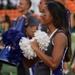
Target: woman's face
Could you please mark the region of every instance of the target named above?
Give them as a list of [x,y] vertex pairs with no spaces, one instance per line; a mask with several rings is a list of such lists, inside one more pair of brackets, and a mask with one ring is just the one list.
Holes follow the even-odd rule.
[[42,23],[43,27],[44,25],[48,25],[52,23],[52,17],[46,5],[45,5],[43,9],[41,15]]

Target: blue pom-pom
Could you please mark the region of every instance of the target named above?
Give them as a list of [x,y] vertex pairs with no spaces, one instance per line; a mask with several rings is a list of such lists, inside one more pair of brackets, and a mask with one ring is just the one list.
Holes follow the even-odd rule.
[[16,30],[11,29],[7,31],[2,34],[2,40],[5,45],[6,46],[10,46],[15,48],[13,49],[11,48],[10,50],[6,52],[7,57],[10,62],[16,63],[20,63],[23,57],[23,55],[21,51],[19,46],[19,42],[21,38],[27,36],[21,32]]

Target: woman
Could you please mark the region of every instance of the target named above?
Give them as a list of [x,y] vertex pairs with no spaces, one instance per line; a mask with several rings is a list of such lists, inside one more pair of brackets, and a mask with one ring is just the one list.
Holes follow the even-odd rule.
[[[69,36],[70,36],[68,28],[69,24],[68,26],[68,21],[66,15],[66,10],[64,6],[62,5],[64,7],[65,11],[61,8],[58,2],[54,1],[51,1],[49,2],[45,5],[41,15],[42,23],[43,26],[47,26],[48,30],[49,30],[48,34],[50,38],[50,43],[48,47],[48,50],[45,52],[41,51],[40,48],[39,48],[37,43],[36,40],[33,42],[31,42],[31,46],[37,55],[39,59],[36,64],[35,69],[35,74],[33,75],[63,75],[63,62],[66,51],[70,49],[70,48],[69,44],[70,46]],[[66,19],[66,24],[65,22]],[[26,59],[25,62],[26,64]]]

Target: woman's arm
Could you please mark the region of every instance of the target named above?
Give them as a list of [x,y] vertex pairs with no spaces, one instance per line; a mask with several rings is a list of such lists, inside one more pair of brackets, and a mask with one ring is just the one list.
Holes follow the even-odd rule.
[[31,45],[33,49],[36,53],[39,58],[48,66],[53,69],[56,69],[58,66],[61,60],[63,55],[64,49],[66,47],[67,43],[67,36],[63,33],[57,33],[54,38],[53,40],[54,44],[53,53],[52,51],[52,56],[51,57],[46,55],[43,51],[40,50],[36,41],[32,42],[31,41]]

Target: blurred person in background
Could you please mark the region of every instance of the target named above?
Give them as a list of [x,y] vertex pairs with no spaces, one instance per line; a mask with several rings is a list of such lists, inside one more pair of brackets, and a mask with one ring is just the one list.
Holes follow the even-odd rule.
[[[2,15],[4,16],[0,16],[0,52],[2,50],[4,45],[3,46],[2,39],[2,33],[8,30],[11,24],[10,17],[7,15]],[[3,65],[0,61],[0,75],[1,75],[2,65]]]
[[54,1],[52,0],[40,0],[39,5],[38,3],[39,12],[42,13],[43,8],[45,4],[46,3],[50,1]]
[[[28,23],[28,27],[27,27],[25,32],[28,37],[31,38],[33,36],[35,31],[36,31],[37,27],[38,23],[39,25],[37,18],[34,17],[29,11],[29,9],[31,6],[32,5],[31,0],[20,0],[18,6],[17,5],[17,9],[21,14],[22,15],[17,18],[17,24],[18,22],[22,16],[23,15],[25,15],[27,17]],[[20,75],[32,75],[32,69],[30,68],[31,69],[27,68],[27,66],[23,64],[23,62],[21,62],[21,63],[17,68],[17,74]]]
[[10,18],[8,15],[2,15],[4,16],[0,16],[0,42],[2,38],[2,33],[6,31],[10,28],[11,23]]
[[3,23],[4,31],[7,31],[11,26],[11,22],[10,17],[6,14],[3,18]]

